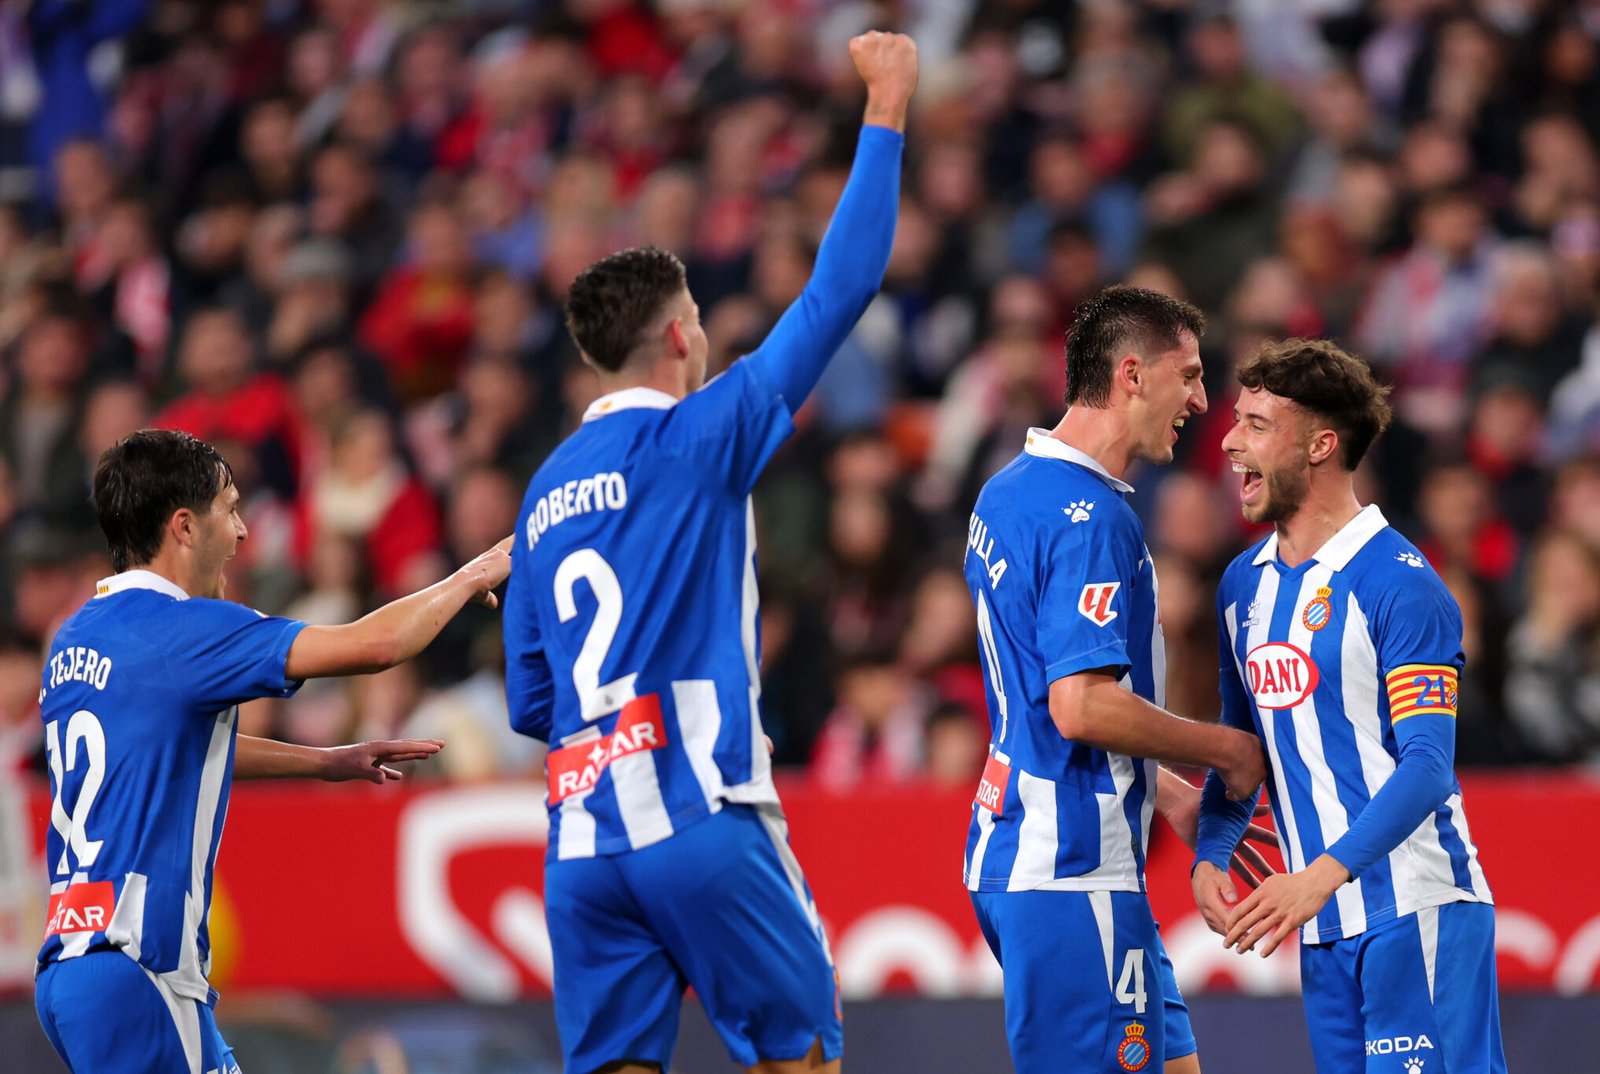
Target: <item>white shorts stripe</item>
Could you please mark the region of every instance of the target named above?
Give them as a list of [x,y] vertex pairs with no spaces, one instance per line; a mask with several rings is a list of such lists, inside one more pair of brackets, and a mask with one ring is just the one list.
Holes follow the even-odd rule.
[[202,1074],[203,1057],[198,1008],[198,1000],[178,994],[164,975],[157,975],[141,965],[141,969],[157,990],[168,1010],[183,1047],[189,1074]]
[[1417,915],[1422,953],[1430,999],[1434,999],[1438,943],[1439,907],[1433,906],[1418,911]]
[[1106,891],[1089,891],[1088,898],[1096,922],[1102,949],[1108,988],[1108,992],[1113,992],[1115,988],[1114,920],[1111,893]]
[[803,872],[788,840],[787,822],[780,809],[770,806],[756,806],[756,811],[783,866],[792,891],[812,926],[830,965],[833,961],[825,930],[813,899],[809,895]]

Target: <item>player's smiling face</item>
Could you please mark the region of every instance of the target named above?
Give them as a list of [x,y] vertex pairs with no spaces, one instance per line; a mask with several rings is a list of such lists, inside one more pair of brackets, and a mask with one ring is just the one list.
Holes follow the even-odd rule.
[[1137,430],[1140,442],[1134,456],[1149,462],[1163,464],[1171,462],[1180,431],[1190,417],[1206,413],[1207,399],[1202,380],[1203,370],[1196,337],[1186,332],[1180,336],[1180,345],[1144,365],[1144,392],[1141,398],[1143,414]]
[[1221,445],[1241,479],[1240,500],[1243,516],[1253,523],[1286,521],[1296,513],[1308,494],[1310,478],[1310,431],[1305,412],[1293,402],[1260,388],[1242,390],[1235,408],[1235,423]]
[[206,591],[195,595],[217,598],[223,598],[226,583],[224,572],[225,564],[236,552],[239,544],[247,537],[247,530],[239,512],[240,493],[230,480],[217,494],[204,514],[195,516],[198,522],[198,537],[195,547],[197,575],[206,582]]

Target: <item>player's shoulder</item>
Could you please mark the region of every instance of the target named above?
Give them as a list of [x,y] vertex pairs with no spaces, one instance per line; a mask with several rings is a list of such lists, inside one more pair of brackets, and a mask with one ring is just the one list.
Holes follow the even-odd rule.
[[1097,529],[1139,527],[1138,516],[1124,498],[1101,477],[1082,466],[1039,457],[1022,452],[986,482],[978,500],[980,516],[987,510],[998,516],[1014,516],[1054,528],[1063,523],[1071,531],[1091,536]]
[[1443,580],[1418,547],[1392,526],[1386,525],[1371,536],[1351,559],[1353,589],[1372,593],[1383,591],[1402,593],[1429,590],[1446,591]]
[[1255,542],[1235,556],[1224,570],[1219,585],[1220,590],[1226,591],[1255,577],[1263,565],[1256,561],[1273,537],[1269,534]]

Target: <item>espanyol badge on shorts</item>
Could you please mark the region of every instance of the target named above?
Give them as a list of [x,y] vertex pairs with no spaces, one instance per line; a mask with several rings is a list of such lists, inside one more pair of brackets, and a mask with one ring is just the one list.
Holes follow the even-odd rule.
[[1318,632],[1331,621],[1332,613],[1331,600],[1332,590],[1328,587],[1321,587],[1316,592],[1314,599],[1309,602],[1302,611],[1302,623],[1309,631]]
[[1143,1024],[1136,1021],[1126,1026],[1125,1035],[1116,1052],[1119,1065],[1123,1071],[1136,1072],[1145,1069],[1151,1057],[1150,1045],[1145,1036],[1145,1028]]

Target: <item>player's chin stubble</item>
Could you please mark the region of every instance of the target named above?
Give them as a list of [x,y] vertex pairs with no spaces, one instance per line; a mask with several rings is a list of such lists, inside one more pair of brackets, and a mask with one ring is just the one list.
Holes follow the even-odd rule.
[[1278,523],[1286,521],[1294,515],[1303,504],[1309,489],[1309,483],[1301,474],[1275,473],[1263,473],[1263,494],[1259,504],[1242,508],[1245,518],[1252,523]]

